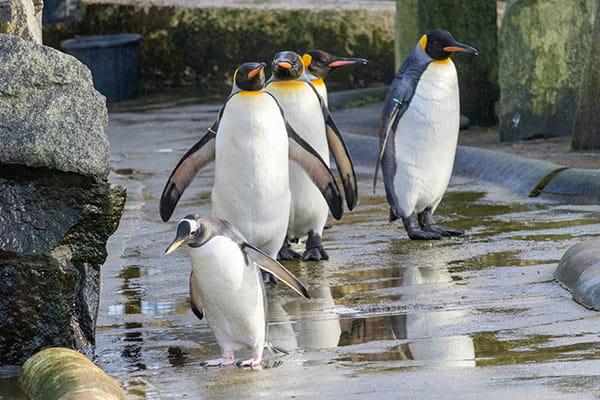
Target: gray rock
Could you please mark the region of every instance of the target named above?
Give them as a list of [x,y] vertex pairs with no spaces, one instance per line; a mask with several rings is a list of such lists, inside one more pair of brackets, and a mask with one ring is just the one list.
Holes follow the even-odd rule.
[[562,3],[550,0],[515,0],[508,3],[500,32],[499,82],[502,95],[499,104],[501,141],[510,141],[536,137],[571,136],[573,117],[579,96],[588,54],[597,1],[591,0],[573,1]]
[[43,167],[105,179],[109,172],[109,145],[106,133],[108,118],[104,97],[94,89],[90,72],[84,65],[74,58],[48,47],[32,43],[10,35],[0,34],[0,102],[0,160],[1,164],[16,164],[34,167]]
[[124,188],[72,173],[25,167],[3,165],[0,169],[0,277],[0,364],[20,364],[37,351],[50,346],[63,346],[79,350],[93,356],[95,326],[98,307],[100,284],[100,268],[106,257],[106,240],[117,228],[125,200]]
[[41,17],[43,5],[43,0],[0,0],[0,33],[5,33],[21,37],[23,39],[32,41],[42,44],[42,36]]
[[573,296],[574,300],[586,307],[596,310],[600,310],[600,238],[594,238],[579,243],[569,248],[562,257],[554,274],[557,280],[570,290]]

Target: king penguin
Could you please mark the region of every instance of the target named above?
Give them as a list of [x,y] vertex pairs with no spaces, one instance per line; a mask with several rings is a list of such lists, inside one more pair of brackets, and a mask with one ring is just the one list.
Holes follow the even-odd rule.
[[368,60],[361,58],[347,58],[336,56],[321,50],[311,50],[302,55],[302,59],[305,69],[305,74],[317,90],[327,106],[328,102],[328,98],[327,89],[325,83],[325,79],[330,72],[337,68],[344,66],[356,64],[367,64]]
[[[329,164],[329,152],[330,150],[338,168],[344,189],[346,201],[349,211],[356,205],[357,195],[356,177],[350,156],[340,133],[326,105],[317,91],[304,74],[304,68],[300,55],[291,51],[284,51],[276,54],[272,63],[272,76],[267,83],[266,90],[276,98],[283,109],[289,123],[303,139],[307,141],[319,154],[325,162]],[[322,234],[328,215],[327,208],[317,190],[307,177],[306,172],[295,164],[290,163],[290,185],[292,200],[289,217],[288,238],[294,239],[307,236],[306,248],[302,256],[303,260],[316,260],[329,259],[322,243]],[[279,253],[281,258],[288,259],[297,256],[289,247],[288,241]]]
[[390,206],[390,221],[401,218],[410,239],[430,240],[452,235],[462,235],[463,231],[435,224],[432,214],[439,204],[447,188],[451,175],[458,138],[460,115],[458,79],[454,64],[450,58],[451,52],[479,53],[474,48],[457,42],[449,32],[442,30],[433,30],[422,36],[414,49],[403,63],[391,86],[384,104],[380,133],[380,152],[375,172],[374,187],[376,182],[379,164],[381,164],[387,200]]
[[[307,289],[293,274],[268,255],[247,242],[239,231],[227,221],[198,215],[187,215],[178,224],[176,237],[166,250],[167,255],[186,242],[190,248],[189,253],[193,270],[190,296],[194,312],[201,320],[205,313],[208,322],[222,351],[221,357],[203,362],[204,366],[219,366],[230,365],[235,362],[234,352],[246,348],[251,349],[252,355],[248,359],[238,362],[238,366],[255,366],[261,363],[264,347],[276,349],[268,343],[267,316],[267,302],[265,288],[259,270],[268,272],[283,282],[302,297],[309,298]],[[200,299],[201,304],[197,304],[195,299]]]
[[341,194],[325,160],[288,125],[279,104],[272,95],[263,90],[265,84],[264,63],[244,63],[234,73],[234,86],[214,125],[204,137],[184,155],[166,183],[160,202],[161,216],[165,221],[169,219],[178,200],[199,170],[211,161],[215,161],[215,176],[211,199],[213,217],[225,219],[235,225],[249,241],[272,257],[276,257],[286,237],[290,205],[289,159],[295,160],[305,170],[326,210],[330,209],[335,218],[340,218],[343,214]]

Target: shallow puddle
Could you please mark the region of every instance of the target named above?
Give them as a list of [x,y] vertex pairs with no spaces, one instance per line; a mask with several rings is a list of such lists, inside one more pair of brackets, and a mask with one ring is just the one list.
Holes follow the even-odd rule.
[[[409,241],[400,223],[389,223],[382,182],[373,195],[369,176],[361,177],[359,206],[323,233],[330,261],[283,263],[309,287],[312,300],[300,299],[281,285],[269,285],[270,334],[273,344],[287,349],[288,355],[268,355],[261,370],[242,370],[237,368],[205,369],[199,365],[204,359],[217,357],[220,351],[205,321],[196,320],[190,309],[188,296],[189,260],[184,249],[164,257],[163,252],[175,233],[176,220],[164,224],[158,215],[158,200],[166,178],[183,152],[194,143],[198,133],[186,125],[173,133],[165,144],[164,135],[173,119],[150,118],[143,115],[112,114],[110,132],[113,156],[112,182],[128,186],[128,202],[118,232],[109,239],[109,256],[103,270],[103,286],[97,332],[97,363],[111,376],[123,382],[129,399],[174,399],[293,398],[308,399],[369,398],[396,399],[401,391],[408,398],[580,398],[594,398],[598,393],[600,316],[574,303],[567,292],[553,280],[552,273],[565,250],[578,241],[600,235],[600,207],[562,205],[516,196],[503,189],[456,177],[436,214],[440,223],[468,231],[465,236],[433,242]],[[175,219],[192,212],[210,214],[211,167],[201,173],[176,208]],[[13,380],[0,380],[0,398],[18,399]],[[212,108],[205,115],[189,114],[205,122],[213,119]],[[148,121],[159,125],[146,130]]]

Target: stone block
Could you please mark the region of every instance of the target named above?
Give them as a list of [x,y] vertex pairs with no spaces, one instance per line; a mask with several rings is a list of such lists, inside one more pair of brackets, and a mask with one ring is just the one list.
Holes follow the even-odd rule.
[[573,117],[580,92],[586,60],[588,56],[597,0],[568,1],[556,0],[516,0],[508,3],[500,32],[499,82],[501,90],[501,97],[499,105],[501,141],[511,141],[532,138],[566,136],[571,136]]

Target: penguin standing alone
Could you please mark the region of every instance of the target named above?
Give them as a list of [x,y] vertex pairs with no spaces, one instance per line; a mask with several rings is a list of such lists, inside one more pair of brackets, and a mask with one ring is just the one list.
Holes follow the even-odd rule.
[[305,74],[317,90],[327,106],[328,102],[327,89],[324,80],[330,72],[339,67],[356,64],[359,63],[364,65],[368,63],[368,60],[361,58],[347,58],[335,56],[322,50],[313,50],[303,54],[302,61],[305,67]]
[[[330,149],[338,167],[343,185],[347,204],[350,210],[356,205],[357,193],[356,178],[349,154],[338,129],[329,111],[315,88],[303,74],[304,68],[300,56],[294,52],[284,51],[276,54],[272,64],[273,75],[267,83],[266,90],[275,97],[283,109],[289,123],[299,135],[311,145],[328,165]],[[322,243],[322,234],[327,218],[328,212],[322,198],[303,170],[294,163],[290,163],[290,187],[292,195],[292,202],[289,215],[288,238],[298,238],[307,236],[306,249],[302,256],[303,260],[314,260],[329,259]],[[285,245],[279,253],[281,258],[290,259],[296,255]]]
[[208,133],[184,155],[166,183],[160,202],[161,216],[165,221],[169,219],[178,200],[199,170],[211,161],[215,161],[215,177],[212,195],[212,207],[213,217],[226,219],[236,226],[249,241],[272,257],[276,257],[285,239],[290,208],[289,159],[294,160],[304,169],[326,211],[330,209],[335,218],[341,218],[343,212],[341,195],[329,168],[317,152],[293,131],[287,122],[275,98],[263,90],[265,82],[264,63],[244,63],[236,70],[232,92],[221,109],[218,119]]
[[[239,366],[254,366],[260,364],[265,347],[275,349],[268,343],[267,320],[267,305],[265,288],[259,269],[274,275],[301,296],[309,298],[306,288],[299,280],[279,263],[246,241],[240,232],[227,221],[196,215],[187,215],[178,224],[176,237],[166,250],[167,255],[186,242],[190,248],[190,256],[193,270],[190,296],[194,312],[201,320],[205,310],[207,320],[222,350],[221,357],[203,362],[202,365],[212,367],[230,365],[235,362],[234,351],[246,348],[252,349],[251,358],[238,362]],[[194,303],[194,299],[199,299],[201,304]]]
[[477,49],[457,42],[449,32],[441,30],[433,30],[422,36],[414,49],[403,63],[392,83],[384,105],[380,135],[380,153],[375,171],[374,186],[377,178],[378,167],[381,162],[387,199],[390,206],[390,222],[401,217],[410,239],[439,239],[444,236],[461,235],[463,231],[435,224],[432,215],[440,202],[449,182],[453,166],[458,137],[460,117],[459,90],[456,69],[449,56],[454,52],[468,52],[477,55]]

